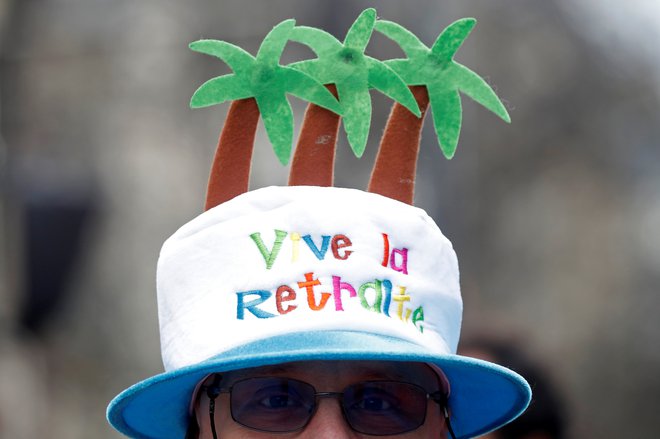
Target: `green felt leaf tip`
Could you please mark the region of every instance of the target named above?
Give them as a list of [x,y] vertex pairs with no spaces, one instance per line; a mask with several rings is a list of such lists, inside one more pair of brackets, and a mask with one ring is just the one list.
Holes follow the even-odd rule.
[[337,85],[338,94],[343,107],[344,114],[343,119],[344,126],[349,144],[356,157],[360,158],[363,154],[366,147],[369,131],[372,111],[371,98],[367,87],[356,88],[350,87],[350,84]]
[[216,57],[222,60],[236,73],[243,73],[249,70],[254,60],[253,56],[241,48],[230,43],[216,40],[200,40],[190,44],[189,48],[194,51]]
[[372,8],[368,8],[362,12],[348,30],[344,40],[344,46],[362,52],[364,52],[368,44],[371,37],[376,20],[376,10]]
[[419,38],[407,29],[396,23],[385,20],[378,20],[375,24],[375,29],[382,34],[396,42],[398,42],[401,48],[408,57],[414,56],[416,54],[428,52],[428,48],[419,40]]
[[315,104],[341,115],[342,113],[341,106],[335,97],[324,87],[318,87],[319,83],[310,76],[300,71],[290,68],[284,67],[282,74],[286,81],[288,93],[307,101],[317,103]]
[[504,106],[492,89],[482,78],[466,67],[456,62],[453,58],[459,48],[475,26],[476,20],[472,18],[465,18],[456,21],[443,30],[431,48],[426,47],[410,31],[395,23],[384,21],[377,21],[375,29],[400,45],[407,58],[391,60],[384,62],[391,68],[409,85],[426,86],[429,96],[429,101],[433,116],[434,126],[439,144],[446,159],[454,156],[462,123],[462,111],[459,90],[497,115],[505,121],[510,123],[510,118]]
[[294,41],[307,45],[315,52],[317,58],[294,63],[291,67],[308,74],[323,84],[334,84],[337,88],[342,111],[343,125],[351,148],[356,156],[361,156],[366,146],[370,124],[371,112],[371,99],[368,90],[375,89],[404,105],[417,115],[421,114],[414,97],[402,79],[382,62],[367,56],[364,51],[371,37],[376,20],[376,11],[370,8],[361,13],[348,31],[343,43],[324,31],[302,26],[293,28],[289,38]]
[[218,104],[228,101],[243,99],[251,96],[251,92],[249,86],[242,81],[235,74],[228,75],[214,78],[201,85],[194,93],[191,99],[190,108],[200,108]]
[[288,19],[275,26],[267,35],[264,39],[259,49],[256,57],[258,61],[267,64],[278,64],[282,53],[287,42],[291,31],[295,25],[295,20],[291,19]]
[[439,141],[440,148],[447,159],[451,159],[454,155],[456,150],[459,138],[462,121],[462,108],[460,98],[458,91],[452,90],[441,90],[437,91],[432,89],[429,92],[429,101],[431,105],[435,131]]
[[470,33],[476,24],[476,20],[473,18],[464,18],[456,21],[445,28],[438,37],[431,48],[431,53],[439,60],[447,62],[451,61],[458,50]]
[[369,84],[371,87],[381,91],[390,98],[400,103],[407,108],[418,117],[421,117],[421,112],[414,97],[408,88],[398,75],[389,67],[385,64],[372,58],[367,58],[369,79]]
[[457,88],[474,100],[494,113],[507,123],[511,122],[509,114],[501,101],[489,85],[478,75],[467,67],[457,64],[455,69],[460,72],[455,78]]
[[[304,26],[296,26],[291,32],[289,36],[290,40],[302,43],[308,46],[319,57],[341,50],[344,45],[332,35],[320,29]],[[306,63],[304,61],[300,63]]]
[[284,94],[272,93],[257,98],[257,103],[264,123],[264,127],[277,157],[282,165],[286,165],[290,158],[292,148],[293,134],[293,113],[290,105]]

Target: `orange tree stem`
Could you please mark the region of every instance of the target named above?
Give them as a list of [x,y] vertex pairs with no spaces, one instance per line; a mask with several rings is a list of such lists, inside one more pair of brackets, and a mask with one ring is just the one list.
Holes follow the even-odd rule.
[[253,97],[232,102],[219,140],[208,182],[205,210],[208,210],[247,191],[249,182],[251,160],[259,114],[258,105]]
[[368,187],[368,192],[375,193],[413,205],[415,176],[423,122],[429,102],[428,94],[425,86],[411,86],[410,88],[419,106],[422,115],[418,118],[407,109],[398,103],[394,104],[385,128]]
[[[292,162],[288,184],[292,186],[298,185],[329,186],[333,185],[336,144],[340,120],[340,116],[331,111],[313,104],[309,104],[305,113],[304,119]],[[336,87],[332,85],[325,86],[337,97]]]

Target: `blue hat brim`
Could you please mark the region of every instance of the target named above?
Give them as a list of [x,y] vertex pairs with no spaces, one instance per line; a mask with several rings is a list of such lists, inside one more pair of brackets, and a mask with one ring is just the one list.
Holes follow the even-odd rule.
[[512,420],[524,411],[532,397],[530,387],[523,378],[511,370],[485,361],[457,355],[432,355],[425,348],[406,340],[369,333],[349,331],[319,331],[281,335],[263,339],[232,349],[202,362],[155,376],[138,383],[121,393],[110,403],[107,413],[108,421],[119,431],[130,437],[144,439],[179,439],[185,437],[189,419],[189,407],[195,387],[204,377],[212,373],[304,360],[372,360],[422,362],[436,365],[446,374],[451,387],[449,406],[452,425],[458,439],[465,439],[491,431]]

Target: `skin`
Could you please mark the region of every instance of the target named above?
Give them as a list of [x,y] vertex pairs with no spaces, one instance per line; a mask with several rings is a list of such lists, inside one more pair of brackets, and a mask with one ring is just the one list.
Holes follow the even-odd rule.
[[[240,370],[223,374],[223,385],[228,387],[237,380],[258,376],[276,376],[294,378],[310,383],[319,391],[341,391],[347,386],[357,382],[369,380],[397,380],[417,384],[431,392],[441,388],[437,374],[427,365],[419,363],[378,362],[374,361],[308,361]],[[219,439],[263,439],[275,436],[284,439],[339,439],[374,438],[354,431],[344,421],[339,401],[333,398],[319,398],[317,412],[304,429],[298,432],[273,434],[251,430],[233,421],[229,407],[229,394],[222,393],[216,400],[216,429]],[[418,429],[401,435],[387,436],[393,438],[434,438],[447,437],[441,407],[433,401],[428,401],[426,422]],[[199,439],[213,439],[208,416],[208,396],[202,395],[196,400],[195,409],[197,421],[200,428]]]

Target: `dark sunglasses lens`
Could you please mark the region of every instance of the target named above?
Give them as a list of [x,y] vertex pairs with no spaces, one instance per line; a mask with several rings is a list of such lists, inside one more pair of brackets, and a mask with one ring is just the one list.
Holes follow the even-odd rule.
[[390,435],[399,434],[414,430],[421,426],[425,420],[427,403],[426,390],[413,384],[397,382],[365,382],[348,387],[344,394],[344,409],[347,421],[355,431],[370,435]]
[[233,385],[231,393],[231,413],[234,420],[240,424],[253,429],[270,432],[282,432],[293,431],[301,429],[306,425],[314,410],[315,398],[315,389],[309,384],[296,380],[281,378],[267,377],[263,378],[253,378],[238,382]]

